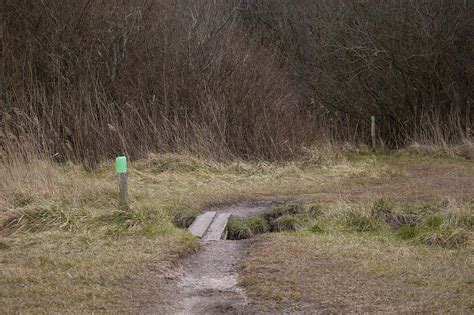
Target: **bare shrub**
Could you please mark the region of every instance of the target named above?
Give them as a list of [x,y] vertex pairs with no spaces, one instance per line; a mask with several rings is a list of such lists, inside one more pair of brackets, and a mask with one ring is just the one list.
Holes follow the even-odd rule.
[[473,92],[472,52],[474,35],[473,4],[465,1],[386,1],[382,3],[304,0],[289,4],[279,1],[219,1],[215,2],[127,0],[29,1],[6,0],[0,3],[0,39],[1,45],[0,144],[2,156],[19,154],[28,160],[28,154],[53,156],[56,161],[76,160],[92,167],[102,159],[123,153],[133,157],[142,156],[150,151],[167,152],[186,152],[213,158],[284,159],[300,154],[301,148],[323,143],[368,143],[370,114],[377,115],[378,137],[381,147],[399,147],[416,141],[444,147],[471,137]]
[[33,136],[39,151],[57,155],[64,159],[80,160],[92,165],[100,159],[122,153],[137,157],[149,151],[185,151],[218,158],[233,156],[265,158],[285,158],[313,138],[315,128],[309,128],[311,118],[301,112],[278,50],[270,48],[262,48],[257,37],[250,35],[237,21],[238,3],[196,4],[161,1],[123,1],[112,4],[106,1],[75,1],[71,3],[51,1],[33,2],[4,1],[1,10],[4,20],[2,41],[4,49],[2,55],[4,67],[2,79],[6,87],[1,96],[3,102],[1,130],[8,143],[22,142],[19,136]]

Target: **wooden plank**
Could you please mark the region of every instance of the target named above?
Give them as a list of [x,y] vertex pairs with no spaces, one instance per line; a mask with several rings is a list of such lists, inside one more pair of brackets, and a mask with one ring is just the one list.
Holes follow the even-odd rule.
[[229,213],[221,213],[216,215],[216,216],[209,227],[207,231],[202,238],[203,240],[214,241],[223,239],[223,238],[227,224],[231,214]]
[[196,218],[196,219],[191,225],[188,229],[192,234],[200,238],[202,238],[211,224],[213,220],[216,215],[216,211],[210,211],[204,213]]
[[127,208],[128,206],[128,175],[125,173],[119,173],[119,206],[123,208]]

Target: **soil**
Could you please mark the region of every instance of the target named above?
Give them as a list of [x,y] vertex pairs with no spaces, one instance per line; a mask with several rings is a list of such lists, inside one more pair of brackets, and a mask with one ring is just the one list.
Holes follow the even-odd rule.
[[[241,262],[246,256],[248,251],[254,244],[253,240],[232,241],[228,240],[218,241],[201,241],[202,246],[200,251],[186,258],[182,262],[178,271],[162,281],[173,280],[165,286],[167,292],[161,295],[170,297],[167,303],[153,304],[147,304],[138,311],[143,314],[154,313],[195,314],[238,314],[273,313],[275,309],[258,303],[246,296],[245,290],[238,285],[238,275]],[[245,218],[269,211],[273,206],[287,202],[289,200],[261,200],[257,201],[247,201],[229,205],[212,206],[206,210],[230,213],[236,217]]]

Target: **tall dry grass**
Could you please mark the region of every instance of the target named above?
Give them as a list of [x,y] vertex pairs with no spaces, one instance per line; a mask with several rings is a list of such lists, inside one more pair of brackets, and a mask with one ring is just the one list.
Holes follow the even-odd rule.
[[2,98],[2,131],[0,140],[3,146],[24,143],[22,137],[29,137],[40,152],[47,152],[61,160],[72,159],[92,163],[120,153],[138,157],[149,151],[169,152],[184,151],[219,158],[233,156],[269,158],[283,158],[292,154],[295,149],[314,139],[317,126],[299,109],[296,93],[286,78],[287,74],[277,49],[261,47],[258,37],[250,34],[238,21],[237,3],[197,4],[162,1],[121,1],[114,5],[103,1],[82,1],[66,4],[49,1],[37,3],[9,1],[3,3],[2,12],[5,21],[3,30],[3,80],[5,88]]

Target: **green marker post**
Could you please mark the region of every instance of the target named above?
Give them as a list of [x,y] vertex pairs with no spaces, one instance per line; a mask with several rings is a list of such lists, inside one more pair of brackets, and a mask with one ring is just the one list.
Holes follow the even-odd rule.
[[119,178],[119,206],[123,208],[127,208],[128,198],[128,186],[127,163],[127,158],[124,156],[120,156],[116,158],[116,173],[118,174]]

